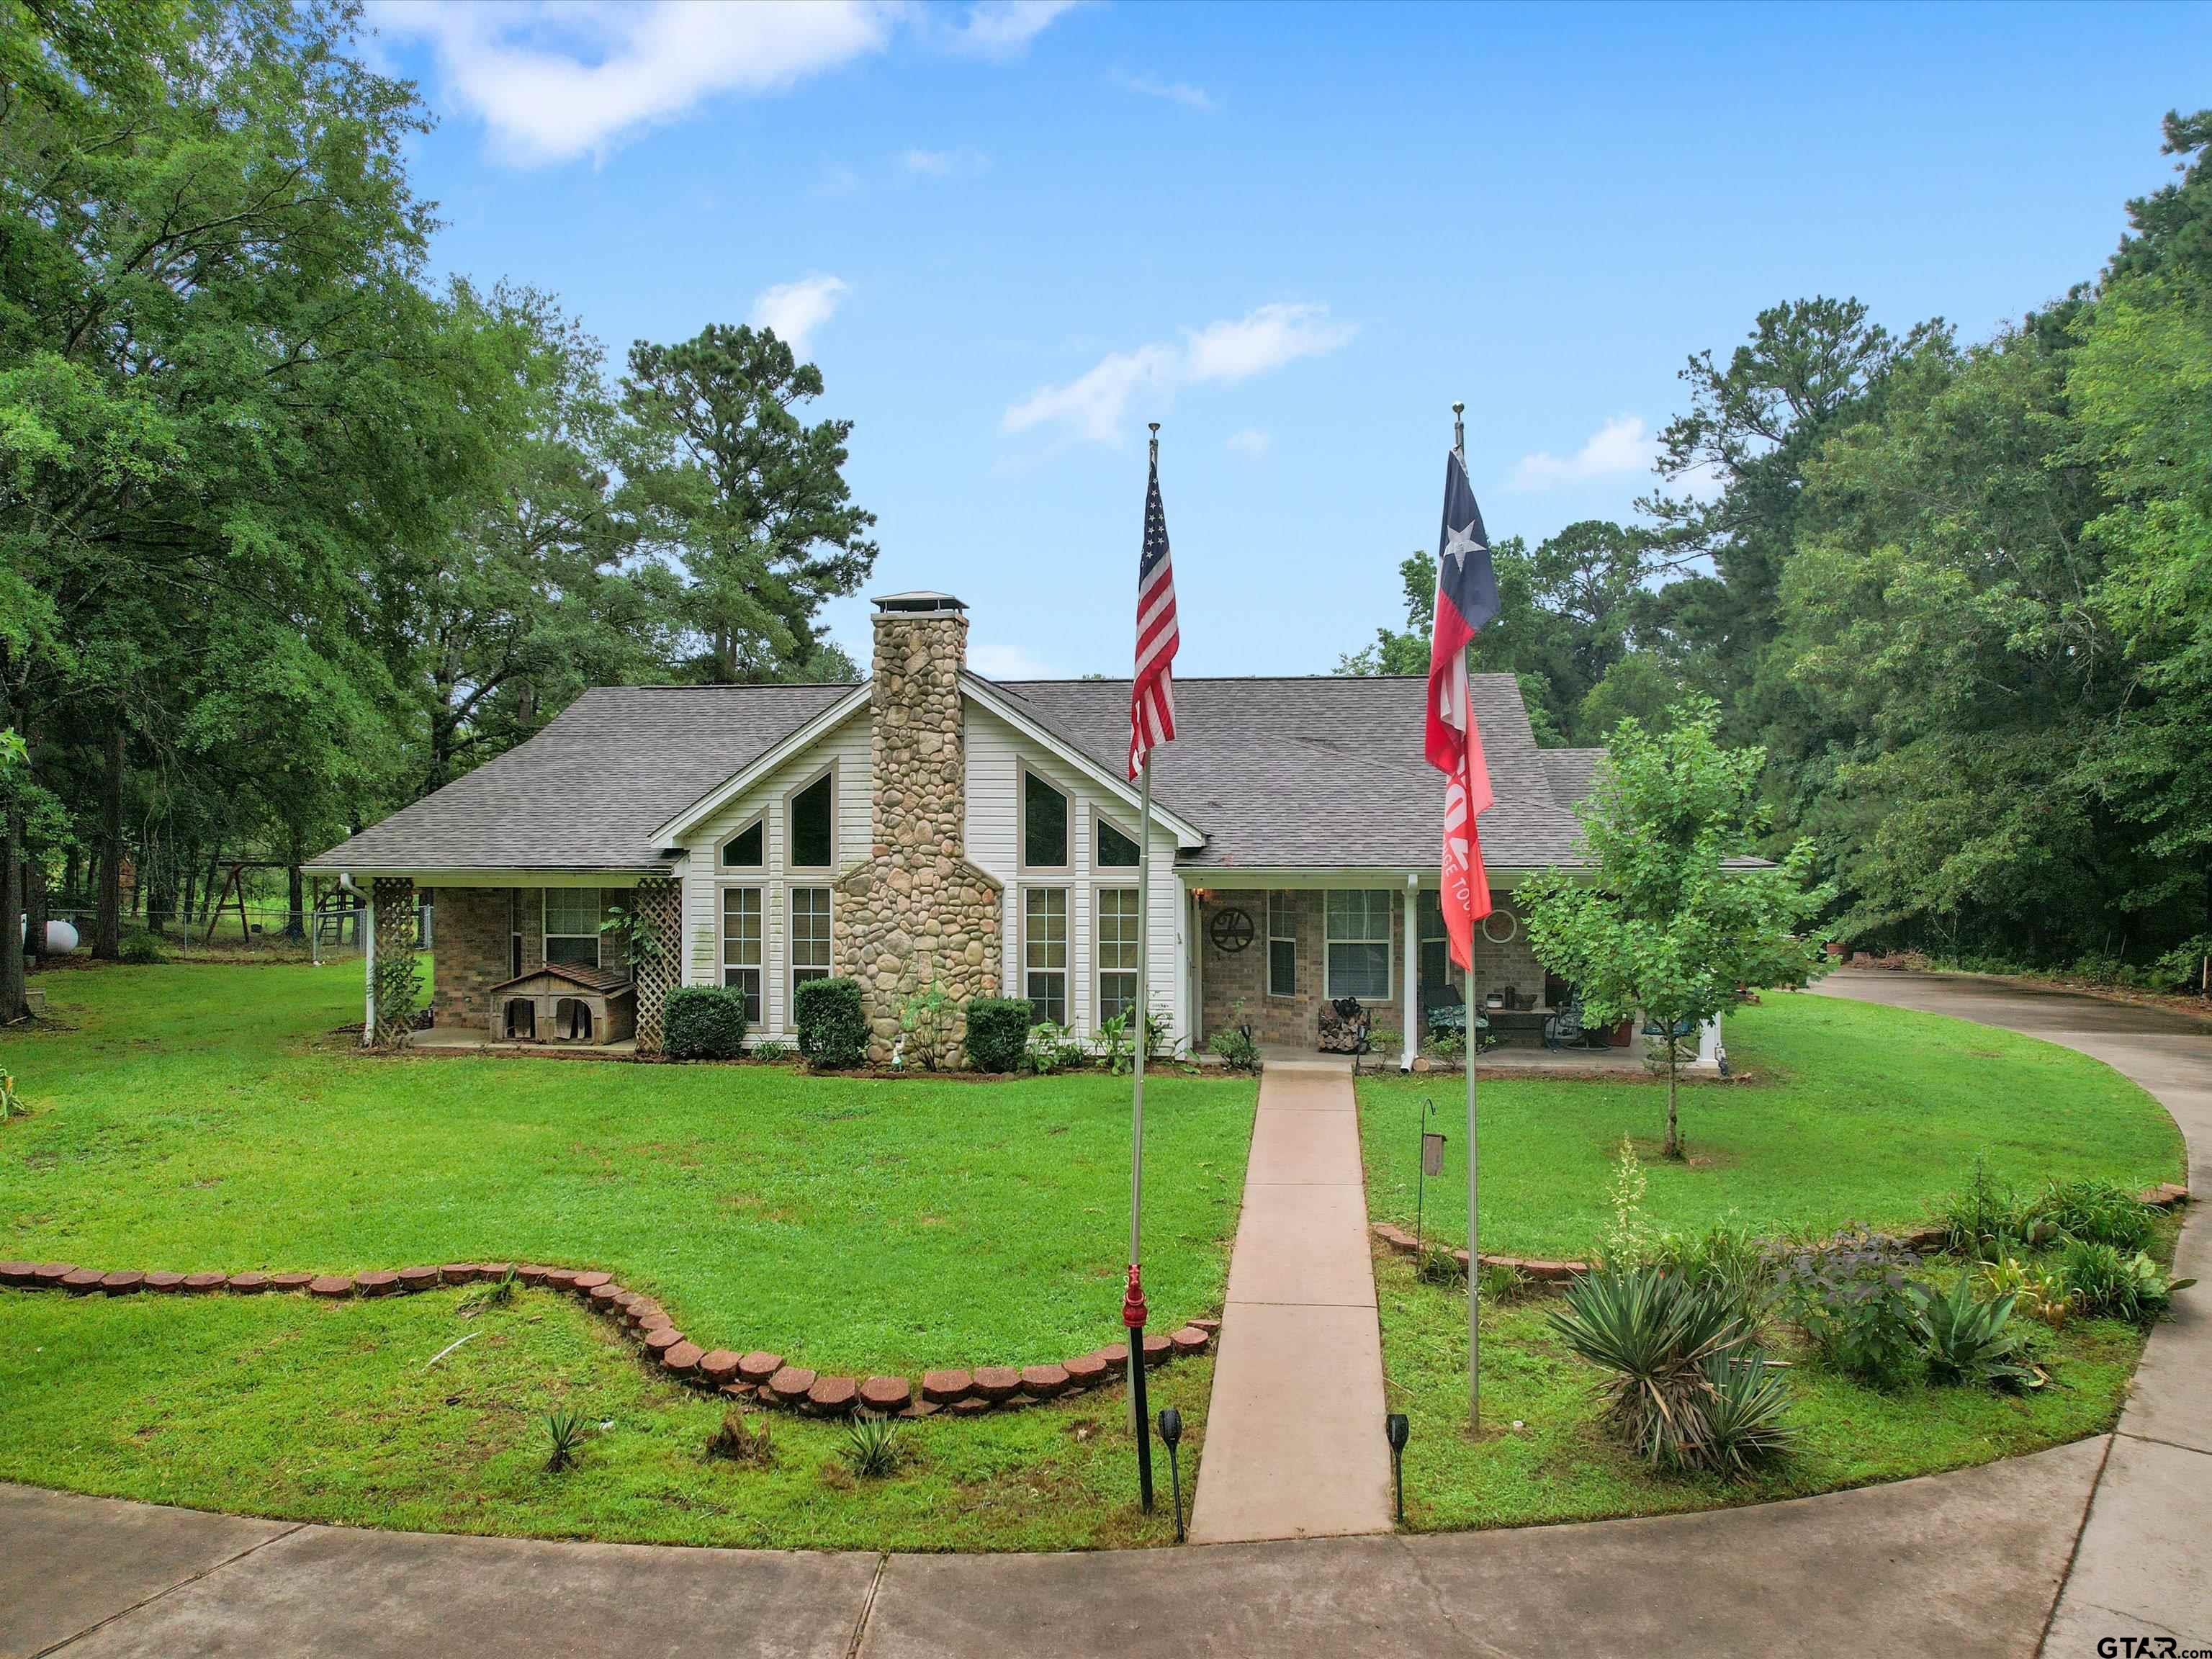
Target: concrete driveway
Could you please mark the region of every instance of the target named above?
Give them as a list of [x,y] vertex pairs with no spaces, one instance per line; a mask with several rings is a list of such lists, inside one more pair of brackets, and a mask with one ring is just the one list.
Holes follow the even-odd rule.
[[[482,1659],[504,1655],[1021,1656],[1443,1655],[1768,1655],[2092,1656],[2102,1638],[2175,1636],[2177,1649],[2212,1648],[2206,1540],[2212,1534],[2212,1371],[2201,1291],[2185,1318],[2158,1329],[2118,1434],[1940,1477],[1715,1514],[1468,1534],[1368,1537],[1093,1555],[942,1557],[707,1551],[404,1534],[259,1522],[0,1486],[0,1654],[92,1656],[311,1655]],[[2194,1188],[2212,1182],[2212,1031],[2167,1015],[1969,980],[1851,973],[1830,981],[1832,993],[1964,1014],[2086,1049],[2135,1077],[2164,1100],[2190,1134]],[[2184,1261],[2203,1264],[2204,1227],[2184,1233]]]

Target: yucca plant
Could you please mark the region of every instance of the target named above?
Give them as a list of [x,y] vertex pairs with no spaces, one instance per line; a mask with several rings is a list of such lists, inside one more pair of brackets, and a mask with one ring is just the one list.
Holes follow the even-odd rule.
[[1975,1298],[1972,1274],[1961,1273],[1948,1292],[1941,1295],[1916,1285],[1919,1307],[1917,1316],[1930,1381],[1941,1384],[2008,1387],[2039,1387],[2041,1377],[2025,1360],[2021,1332],[2010,1324],[2018,1301],[2014,1292],[2002,1292],[1985,1301]]
[[1714,1357],[1706,1366],[1710,1393],[1704,1407],[1706,1424],[1705,1437],[1696,1454],[1700,1466],[1732,1477],[1747,1474],[1760,1464],[1785,1455],[1793,1446],[1796,1434],[1784,1420],[1790,1397],[1781,1367],[1747,1349]]
[[1723,1297],[1707,1287],[1651,1267],[1599,1268],[1577,1281],[1550,1322],[1574,1352],[1609,1374],[1600,1388],[1613,1425],[1637,1452],[1657,1468],[1700,1467],[1705,1463],[1713,1385],[1710,1366],[1748,1349],[1752,1333]]
[[899,1420],[865,1412],[850,1418],[846,1425],[846,1437],[840,1452],[854,1474],[865,1478],[878,1478],[894,1474],[902,1460],[903,1449],[898,1443]]
[[550,1473],[560,1473],[575,1465],[586,1431],[586,1421],[580,1411],[559,1410],[548,1414],[545,1421],[551,1448],[547,1467]]

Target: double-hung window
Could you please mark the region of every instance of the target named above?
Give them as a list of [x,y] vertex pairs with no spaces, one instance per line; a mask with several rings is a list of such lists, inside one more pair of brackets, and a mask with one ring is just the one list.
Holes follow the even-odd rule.
[[1267,993],[1269,996],[1288,998],[1297,995],[1296,906],[1294,894],[1273,890],[1267,894]]
[[757,1028],[762,1020],[763,945],[763,896],[762,888],[732,886],[722,889],[722,933],[721,938],[722,982],[726,988],[740,989],[744,997],[747,1026]]
[[1328,996],[1333,1000],[1352,996],[1364,1000],[1387,1000],[1391,994],[1390,954],[1392,892],[1382,890],[1331,890],[1327,894],[1325,960]]
[[1140,935],[1139,896],[1135,888],[1116,887],[1098,890],[1095,953],[1097,964],[1098,1017],[1101,1022],[1131,1013],[1137,1003]]
[[1462,972],[1450,959],[1448,938],[1442,916],[1439,894],[1433,890],[1421,890],[1416,905],[1419,929],[1419,970],[1420,985],[1425,989],[1460,982]]
[[1024,890],[1023,935],[1024,981],[1024,994],[1031,1003],[1035,1019],[1063,1026],[1068,1023],[1068,893],[1066,888],[1030,887]]
[[831,890],[827,887],[793,886],[790,894],[790,976],[794,1000],[797,986],[810,981],[826,978],[830,975]]
[[595,888],[548,888],[544,890],[544,962],[598,969],[601,964],[602,893]]

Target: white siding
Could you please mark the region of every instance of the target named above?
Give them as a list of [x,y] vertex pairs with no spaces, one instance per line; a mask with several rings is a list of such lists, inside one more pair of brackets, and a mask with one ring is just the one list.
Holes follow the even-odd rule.
[[[684,945],[684,983],[706,985],[720,983],[720,892],[725,886],[753,885],[763,888],[763,1009],[757,1035],[787,1041],[793,1037],[788,973],[789,888],[793,885],[825,885],[870,853],[872,781],[869,719],[865,708],[760,781],[687,837],[683,870]],[[834,769],[835,863],[830,872],[791,872],[787,860],[787,796],[826,769]],[[763,865],[758,872],[726,870],[720,864],[720,844],[757,815],[764,817]]]
[[[1007,995],[1022,995],[1021,922],[1024,885],[1062,885],[1069,890],[1069,1015],[1077,1033],[1093,1036],[1097,1023],[1097,981],[1092,949],[1097,888],[1103,884],[1136,885],[1136,868],[1100,870],[1095,864],[1094,814],[1101,812],[1127,836],[1136,836],[1136,810],[972,700],[965,705],[964,731],[967,781],[967,849],[969,859],[1005,884],[1004,941]],[[1188,908],[1175,871],[1176,836],[1155,820],[1152,852],[1153,888],[1147,921],[1148,996],[1154,1008],[1170,1012],[1175,1042],[1182,1047],[1189,1030],[1182,938]],[[1021,773],[1024,767],[1070,797],[1070,865],[1065,872],[1024,872],[1019,866]]]

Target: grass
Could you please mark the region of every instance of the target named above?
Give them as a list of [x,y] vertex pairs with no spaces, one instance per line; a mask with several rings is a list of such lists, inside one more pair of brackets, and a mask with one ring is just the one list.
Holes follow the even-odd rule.
[[[1517,1078],[1480,1085],[1482,1248],[1504,1254],[1580,1258],[1601,1240],[1611,1219],[1608,1184],[1624,1134],[1634,1139],[1649,1176],[1645,1208],[1656,1229],[1689,1232],[1730,1221],[1770,1235],[1804,1227],[1826,1231],[1855,1220],[1881,1228],[1926,1220],[1981,1151],[1998,1178],[2031,1188],[2047,1177],[2102,1176],[2137,1188],[2184,1177],[2183,1139],[2169,1115],[2148,1093],[2100,1063],[2069,1049],[1957,1019],[1821,997],[1776,994],[1729,1016],[1725,1030],[1732,1063],[1750,1082],[1685,1085],[1680,1109],[1688,1164],[1661,1159],[1664,1091],[1641,1079],[1574,1081]],[[1443,1175],[1426,1182],[1425,1228],[1454,1244],[1466,1240],[1464,1097],[1457,1078],[1362,1078],[1358,1089],[1372,1218],[1414,1224],[1421,1099],[1433,1098],[1448,1138]]]
[[1483,1436],[1467,1434],[1467,1322],[1464,1286],[1449,1291],[1416,1280],[1410,1261],[1383,1250],[1375,1263],[1389,1404],[1412,1419],[1404,1469],[1408,1524],[1419,1531],[1500,1527],[1670,1513],[1772,1500],[1929,1474],[2035,1450],[2106,1431],[2117,1421],[2144,1334],[2112,1320],[2076,1320],[2051,1339],[2045,1357],[2053,1381],[2033,1395],[1919,1385],[1880,1394],[1810,1364],[1802,1346],[1784,1336],[1769,1345],[1774,1357],[1791,1361],[1790,1423],[1800,1437],[1795,1453],[1773,1470],[1738,1483],[1711,1476],[1655,1474],[1605,1431],[1592,1387],[1599,1373],[1571,1354],[1549,1328],[1550,1297],[1482,1311]]
[[[855,1480],[839,1455],[842,1425],[774,1413],[772,1464],[753,1468],[704,1455],[728,1403],[650,1375],[613,1334],[566,1298],[526,1291],[507,1307],[459,1321],[459,1289],[334,1306],[294,1297],[65,1299],[50,1293],[0,1293],[0,1478],[118,1497],[323,1522],[507,1535],[738,1547],[921,1550],[1057,1549],[1171,1543],[1174,1526],[1164,1500],[1152,1518],[1138,1514],[1125,1392],[1116,1389],[1012,1413],[910,1421],[901,1430],[902,1469],[886,1479]],[[1202,1438],[1212,1364],[1186,1358],[1152,1375],[1152,1401],[1182,1412],[1186,1495]],[[589,1425],[574,1469],[548,1474],[547,1413],[578,1409]],[[427,1370],[424,1364],[461,1335],[475,1338]]]
[[[359,1055],[337,1027],[359,1015],[358,963],[325,966],[114,968],[41,975],[58,1028],[9,1038],[0,1055],[33,1111],[0,1138],[0,1255],[145,1268],[352,1270],[446,1261],[527,1259],[601,1267],[660,1299],[683,1327],[714,1346],[775,1350],[823,1371],[920,1373],[926,1366],[1052,1362],[1113,1340],[1127,1228],[1127,1081],[1100,1074],[1006,1082],[810,1077],[791,1069]],[[1147,1079],[1147,1291],[1165,1328],[1218,1305],[1255,1094],[1250,1082],[1168,1075]]]

